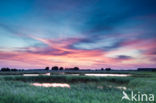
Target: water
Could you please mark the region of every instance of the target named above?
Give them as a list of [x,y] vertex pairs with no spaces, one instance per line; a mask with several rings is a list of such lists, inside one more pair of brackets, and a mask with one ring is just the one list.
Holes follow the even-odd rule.
[[115,77],[113,76],[118,77],[123,77],[132,76],[129,74],[85,74],[85,76],[95,76],[106,77],[110,76]]
[[[32,83],[30,84],[34,86],[47,87],[59,87],[66,88],[70,88],[70,85],[66,83]],[[118,86],[114,87],[110,85],[107,87],[112,88],[114,88],[122,90],[126,90],[128,89],[124,86]],[[102,86],[97,86],[98,89],[104,89],[104,87]]]
[[[111,85],[108,85],[109,88],[114,88],[122,90],[127,90],[127,87],[123,86],[117,86],[115,87]],[[102,86],[97,86],[98,89],[104,89],[104,87]]]
[[46,76],[50,76],[50,73],[47,73],[43,74],[23,74],[23,76],[40,76],[41,75]]
[[70,88],[70,85],[66,83],[32,83],[31,85],[35,86],[48,87],[59,87]]
[[[123,77],[132,76],[129,74],[97,74],[93,73],[91,74],[83,74],[86,76],[95,76],[106,77],[110,76],[115,77]],[[43,74],[23,74],[23,76],[38,76],[42,75],[46,76],[50,76],[50,73],[47,73]],[[81,74],[59,74],[62,75],[68,75],[79,76]]]
[[39,74],[23,74],[23,76],[39,76]]
[[110,88],[114,88],[122,90],[127,90],[127,87],[123,86],[118,86],[114,87],[111,85],[107,86]]
[[123,86],[118,86],[115,88],[123,90],[127,90],[127,87]]
[[46,74],[41,74],[39,75],[50,76],[50,73],[44,73]]

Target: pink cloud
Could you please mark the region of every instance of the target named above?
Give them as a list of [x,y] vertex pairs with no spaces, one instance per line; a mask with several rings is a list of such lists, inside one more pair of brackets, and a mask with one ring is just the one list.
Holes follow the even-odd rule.
[[[126,68],[147,67],[151,67],[155,66],[152,61],[148,60],[151,59],[144,54],[146,53],[141,53],[141,58],[140,56],[136,57],[131,57],[131,55],[124,55],[124,53],[122,57],[129,57],[129,59],[118,58],[121,57],[120,52],[121,52],[125,53],[130,51],[131,50],[148,50],[155,47],[155,43],[154,39],[150,40],[137,40],[127,41],[122,44],[122,46],[117,49],[111,51],[95,50],[91,50],[75,49],[70,47],[72,44],[77,42],[80,40],[75,38],[65,39],[52,40],[46,39],[36,38],[34,39],[38,40],[47,45],[47,47],[29,47],[22,51],[12,51],[4,52],[0,51],[0,54],[1,66],[7,65],[12,67],[27,68],[43,68],[46,66],[53,66],[55,65],[67,67],[79,66],[81,68],[99,68],[103,67],[122,68]],[[111,57],[116,53],[117,57]],[[123,49],[123,48],[127,48],[128,49]]]

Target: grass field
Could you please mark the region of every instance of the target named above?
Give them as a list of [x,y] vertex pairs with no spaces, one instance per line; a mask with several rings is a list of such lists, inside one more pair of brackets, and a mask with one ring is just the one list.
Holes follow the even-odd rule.
[[[128,89],[124,90],[129,96],[132,90],[136,93],[141,93],[152,94],[156,95],[156,73],[154,72],[131,72],[132,76],[128,77],[100,77],[78,76],[57,75],[51,76],[44,76],[28,77],[12,75],[8,76],[2,75],[4,76],[0,76],[0,103],[156,103],[156,101],[149,102],[145,101],[146,102],[131,101],[125,100],[121,101],[121,99],[123,95],[122,93],[123,89],[117,87],[125,87]],[[37,83],[35,82],[46,83],[66,83],[70,84],[71,88],[51,87],[38,87],[30,85],[32,83]]]

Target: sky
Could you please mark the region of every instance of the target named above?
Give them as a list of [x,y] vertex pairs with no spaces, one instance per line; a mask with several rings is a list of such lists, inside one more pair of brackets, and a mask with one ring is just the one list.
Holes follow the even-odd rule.
[[77,66],[83,69],[93,69],[104,68],[109,67],[115,69],[135,69],[141,67],[148,68],[156,67],[156,1],[154,0],[0,0],[0,67],[6,67],[27,69],[44,68],[47,66],[52,67],[52,66],[73,67]]

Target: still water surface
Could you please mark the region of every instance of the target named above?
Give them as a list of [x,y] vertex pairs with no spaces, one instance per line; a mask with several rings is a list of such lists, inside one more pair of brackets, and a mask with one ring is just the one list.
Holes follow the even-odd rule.
[[59,87],[70,88],[70,85],[66,83],[32,83],[31,85],[35,86],[48,87]]

